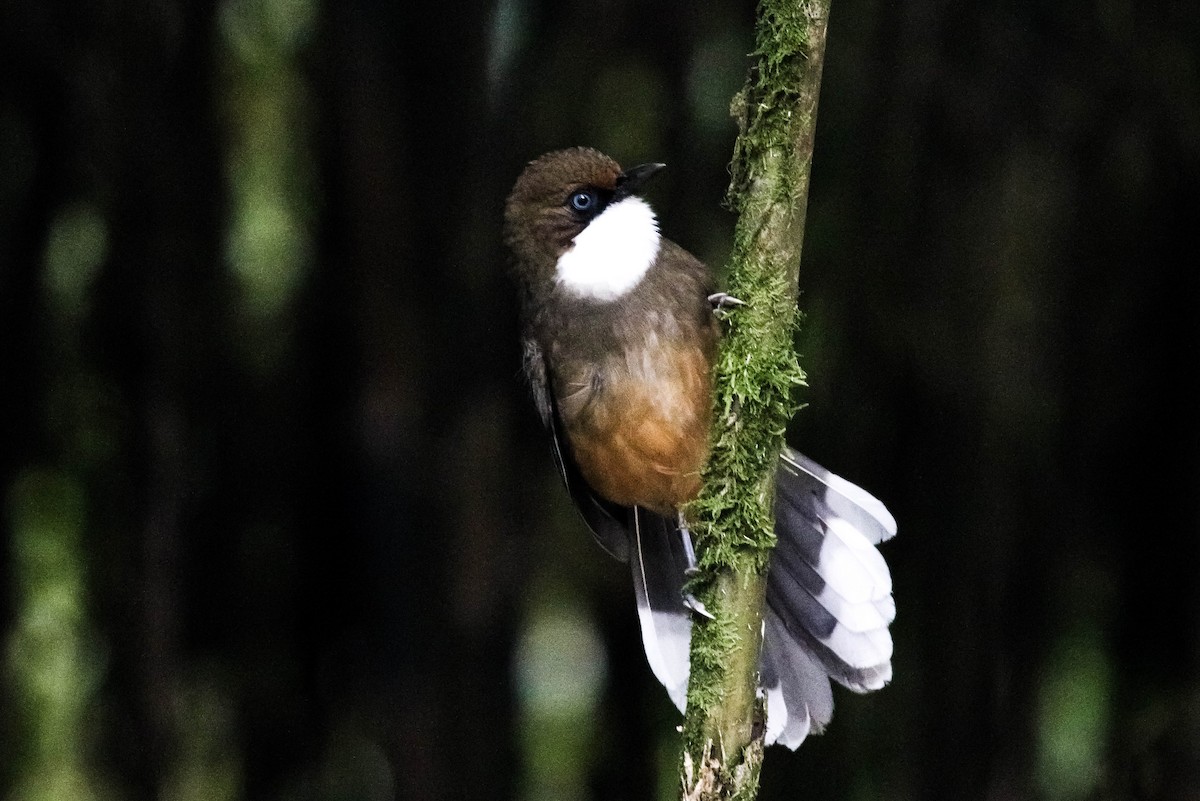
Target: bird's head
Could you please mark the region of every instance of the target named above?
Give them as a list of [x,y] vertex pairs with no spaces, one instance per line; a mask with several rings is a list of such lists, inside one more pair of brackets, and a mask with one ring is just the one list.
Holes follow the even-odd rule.
[[538,294],[558,288],[574,296],[601,301],[615,300],[636,285],[658,256],[660,238],[656,218],[648,204],[635,194],[644,181],[666,165],[654,163],[623,170],[615,160],[592,148],[575,148],[548,153],[529,163],[510,192],[505,209],[505,238],[516,260],[517,278]]

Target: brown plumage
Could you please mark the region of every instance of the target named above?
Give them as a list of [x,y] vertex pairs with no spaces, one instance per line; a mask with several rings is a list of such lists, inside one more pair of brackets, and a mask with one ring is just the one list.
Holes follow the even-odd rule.
[[565,203],[572,193],[588,187],[613,195],[623,174],[617,162],[593,149],[578,148],[549,154],[531,163],[517,182],[506,205],[506,238],[517,259],[516,276],[523,293],[526,350],[538,353],[541,362],[528,371],[546,418],[552,406],[558,417],[554,421],[583,477],[601,498],[621,506],[643,506],[668,516],[699,491],[699,474],[706,460],[711,412],[711,367],[719,331],[707,299],[714,286],[708,269],[692,255],[663,238],[656,259],[635,288],[613,302],[576,296],[556,281],[556,264],[586,225]]

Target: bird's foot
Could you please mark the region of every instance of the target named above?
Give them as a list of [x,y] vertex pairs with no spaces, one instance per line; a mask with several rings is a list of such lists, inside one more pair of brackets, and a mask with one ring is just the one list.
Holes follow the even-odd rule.
[[684,605],[697,614],[711,620],[715,619],[714,615],[708,611],[702,602],[698,600],[695,596],[689,593],[684,595]]
[[[682,542],[686,563],[684,574],[689,579],[700,573],[690,531],[688,527],[683,513],[679,512],[677,520],[678,531]],[[683,598],[684,605],[696,613],[711,620],[715,618],[693,594],[685,591]]]
[[746,306],[746,302],[725,292],[719,292],[708,296],[707,300],[711,305],[714,311],[735,307]]
[[681,541],[686,561],[685,574],[690,577],[696,575],[699,571],[698,566],[698,562],[692,540],[692,536],[684,515],[682,511],[677,512],[677,528]]

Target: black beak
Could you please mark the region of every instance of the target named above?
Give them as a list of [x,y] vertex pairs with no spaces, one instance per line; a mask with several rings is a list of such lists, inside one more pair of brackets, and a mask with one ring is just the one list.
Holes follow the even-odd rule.
[[667,166],[662,163],[648,163],[633,167],[623,172],[617,177],[613,199],[618,200],[636,193],[643,183],[660,170]]

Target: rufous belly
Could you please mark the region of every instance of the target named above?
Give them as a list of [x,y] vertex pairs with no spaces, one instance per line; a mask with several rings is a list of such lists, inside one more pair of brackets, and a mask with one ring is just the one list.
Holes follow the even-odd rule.
[[597,493],[608,500],[624,506],[639,505],[665,515],[673,515],[679,506],[695,497],[701,485],[700,473],[708,456],[709,422],[711,418],[711,390],[707,359],[699,348],[680,348],[669,354],[657,353],[653,361],[633,360],[606,367],[594,391],[578,405],[578,413],[563,415],[566,431],[575,459],[587,481]]

